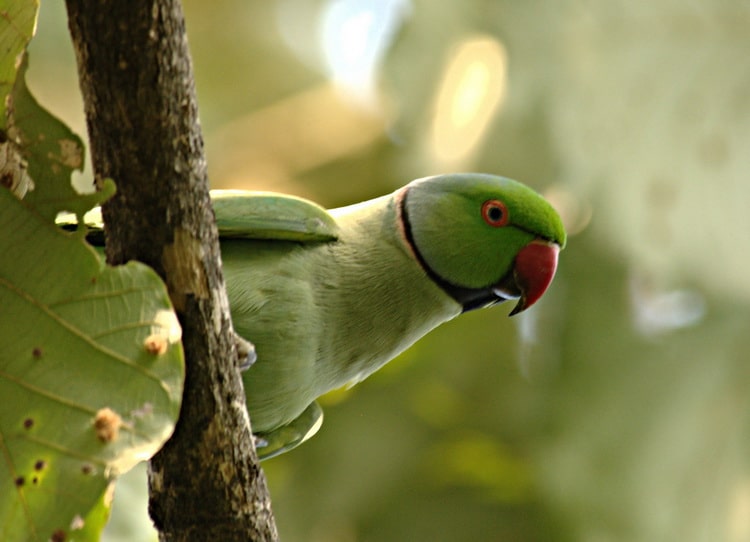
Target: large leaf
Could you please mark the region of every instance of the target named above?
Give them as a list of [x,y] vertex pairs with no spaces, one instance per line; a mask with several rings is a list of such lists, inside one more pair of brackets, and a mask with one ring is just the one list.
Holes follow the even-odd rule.
[[20,197],[24,196],[28,190],[33,189],[33,182],[26,169],[26,162],[15,135],[8,132],[13,132],[13,101],[10,95],[15,85],[20,70],[25,49],[34,32],[39,6],[36,0],[11,1],[7,0],[0,0],[0,184],[9,188]]
[[83,532],[91,510],[101,505],[103,493],[115,476],[156,452],[171,433],[178,414],[182,390],[183,368],[179,326],[162,282],[152,270],[136,262],[116,268],[106,267],[96,253],[77,236],[62,232],[6,190],[0,189],[0,328],[0,396],[3,400],[0,424],[0,540],[46,540],[65,532],[68,540]]
[[[4,97],[9,94],[14,84],[19,67],[21,57],[35,30],[39,4],[38,0],[0,0],[0,96]],[[6,129],[6,102],[4,98],[0,103],[0,129]]]
[[39,105],[26,86],[25,81],[25,73],[29,58],[25,58],[20,70],[10,97],[14,108],[9,113],[12,121],[9,127],[9,135],[20,148],[22,153],[28,162],[28,173],[33,181],[33,187],[26,195],[26,200],[44,217],[52,222],[59,211],[70,211],[80,217],[89,209],[107,199],[114,193],[115,187],[111,180],[106,179],[101,182],[96,193],[79,194],[71,184],[71,175],[74,170],[82,170],[84,162],[84,146],[82,141],[70,128],[44,108]]
[[87,210],[107,199],[114,191],[114,182],[103,179],[95,193],[80,195],[71,184],[71,173],[83,167],[84,146],[80,138],[36,101],[24,83],[28,59],[25,49],[35,30],[38,1],[0,1],[0,183],[25,200],[21,203],[0,188],[0,345],[0,396],[5,400],[0,417],[0,540],[97,540],[108,518],[114,477],[156,452],[171,433],[179,411],[182,388],[183,370],[180,329],[163,284],[150,268],[135,263],[119,268],[107,268],[80,236],[61,233],[53,222],[60,211],[71,211],[80,218]]

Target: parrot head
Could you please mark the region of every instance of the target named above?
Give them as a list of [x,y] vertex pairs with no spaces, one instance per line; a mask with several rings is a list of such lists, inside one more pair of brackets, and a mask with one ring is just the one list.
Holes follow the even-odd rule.
[[517,298],[518,302],[510,314],[514,315],[533,305],[544,293],[554,277],[559,251],[565,246],[566,234],[559,216],[547,201],[527,186],[506,178],[485,174],[450,174],[419,179],[404,187],[399,196],[399,209],[403,235],[412,253],[430,278],[459,303],[466,311]]

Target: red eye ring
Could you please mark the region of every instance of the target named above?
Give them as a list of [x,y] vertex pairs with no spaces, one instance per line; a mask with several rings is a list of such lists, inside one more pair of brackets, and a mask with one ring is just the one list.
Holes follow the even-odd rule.
[[481,210],[482,217],[487,224],[493,227],[503,227],[509,223],[510,217],[506,206],[501,200],[492,199],[483,203]]

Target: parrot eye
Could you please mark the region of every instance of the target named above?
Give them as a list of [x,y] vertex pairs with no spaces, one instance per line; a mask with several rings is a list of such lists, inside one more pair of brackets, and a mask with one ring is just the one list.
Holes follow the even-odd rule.
[[506,207],[504,203],[494,199],[484,202],[481,209],[482,217],[487,224],[494,227],[501,227],[507,225],[510,217]]

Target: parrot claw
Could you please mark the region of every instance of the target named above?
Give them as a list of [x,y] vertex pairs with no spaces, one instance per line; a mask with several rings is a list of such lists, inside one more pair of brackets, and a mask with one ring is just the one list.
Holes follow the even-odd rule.
[[257,355],[253,343],[246,340],[239,335],[235,333],[235,344],[238,360],[238,366],[241,372],[250,368],[254,364],[257,359]]
[[271,431],[267,432],[254,434],[257,453],[260,460],[269,459],[295,448],[316,434],[323,422],[323,411],[317,402],[312,402],[300,415],[289,423]]

